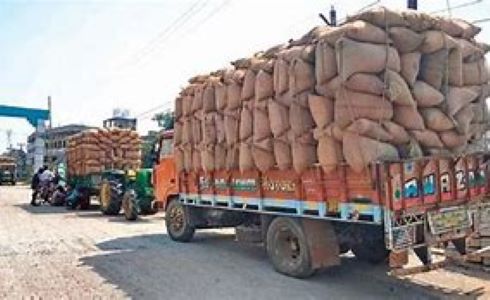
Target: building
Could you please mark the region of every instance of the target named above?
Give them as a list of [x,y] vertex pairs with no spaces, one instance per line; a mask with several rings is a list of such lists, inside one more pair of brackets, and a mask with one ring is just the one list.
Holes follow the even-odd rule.
[[104,120],[103,123],[103,127],[106,128],[114,128],[127,129],[136,130],[137,120],[136,118],[132,118],[117,116]]
[[[43,133],[39,133],[44,141],[44,163],[49,165],[64,162],[66,161],[65,152],[69,137],[88,129],[92,129],[93,127],[72,124],[72,125],[61,126],[48,129]],[[27,150],[27,164],[33,166],[34,149],[34,144],[38,133],[33,133],[28,137]]]

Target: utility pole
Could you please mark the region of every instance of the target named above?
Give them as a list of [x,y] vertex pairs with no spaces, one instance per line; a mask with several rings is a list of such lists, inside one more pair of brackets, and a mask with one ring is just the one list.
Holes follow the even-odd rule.
[[48,102],[49,119],[49,128],[52,128],[52,103],[51,96],[48,96],[47,100]]
[[6,131],[7,139],[7,149],[9,152],[12,148],[12,131],[13,130],[9,129]]

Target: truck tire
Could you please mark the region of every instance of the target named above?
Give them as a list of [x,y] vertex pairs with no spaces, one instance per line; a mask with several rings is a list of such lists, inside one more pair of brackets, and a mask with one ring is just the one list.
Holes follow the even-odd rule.
[[125,216],[126,220],[133,221],[137,219],[138,217],[138,205],[135,191],[131,189],[125,192],[123,196],[122,202],[123,212]]
[[195,232],[195,228],[191,225],[189,215],[188,208],[181,203],[177,200],[172,200],[167,206],[165,216],[165,220],[167,231],[172,240],[180,242],[189,242],[193,237]]
[[108,215],[118,215],[121,209],[121,200],[118,194],[117,183],[112,181],[104,180],[101,185],[99,197],[100,203],[100,208],[103,214]]
[[313,266],[309,247],[305,233],[299,221],[295,219],[286,217],[277,217],[272,221],[267,230],[266,247],[268,255],[276,271],[286,275],[298,278],[306,278],[311,276],[315,271]]
[[386,249],[384,239],[383,232],[381,228],[375,227],[362,227],[358,232],[358,237],[357,241],[351,245],[351,250],[359,260],[365,261],[374,264],[378,264],[384,262],[388,258],[389,254],[389,250]]

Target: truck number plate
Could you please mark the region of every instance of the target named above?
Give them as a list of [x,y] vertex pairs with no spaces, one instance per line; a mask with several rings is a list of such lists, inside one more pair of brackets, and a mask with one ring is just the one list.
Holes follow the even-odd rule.
[[450,208],[446,208],[436,211],[428,212],[428,220],[430,228],[432,234],[437,235],[458,230],[465,229],[471,227],[472,223],[470,213],[467,208],[457,207],[452,207]]

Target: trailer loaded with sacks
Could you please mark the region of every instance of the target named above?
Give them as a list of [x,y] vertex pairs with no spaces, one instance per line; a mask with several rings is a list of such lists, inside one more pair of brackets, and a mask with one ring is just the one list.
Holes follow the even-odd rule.
[[[486,99],[490,93],[488,67],[484,58],[490,47],[474,39],[481,29],[463,20],[430,16],[416,11],[394,11],[378,8],[349,17],[340,27],[319,26],[299,39],[233,62],[231,68],[193,77],[175,100],[173,166],[169,166],[168,156],[163,162],[175,177],[171,179],[155,176],[156,201],[162,201],[166,209],[167,230],[172,239],[183,242],[190,241],[196,229],[219,227],[237,227],[237,238],[264,242],[272,264],[277,271],[294,277],[308,277],[318,269],[341,263],[338,255],[351,250],[359,259],[374,262],[389,261],[392,267],[401,267],[407,262],[409,250],[413,250],[424,264],[431,264],[430,246],[450,242],[462,253],[466,250],[465,239],[479,226],[475,221],[486,209],[488,154],[484,136],[488,126]],[[155,171],[164,166],[160,162],[155,165]]]

